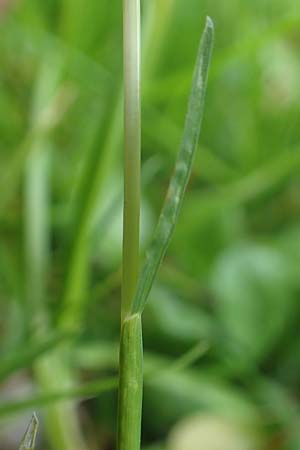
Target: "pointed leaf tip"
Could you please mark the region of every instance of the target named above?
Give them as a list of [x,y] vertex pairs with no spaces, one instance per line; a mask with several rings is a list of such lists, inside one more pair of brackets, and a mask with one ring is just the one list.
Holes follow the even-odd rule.
[[25,433],[22,440],[20,445],[19,450],[34,450],[35,442],[38,426],[39,424],[38,419],[35,413],[33,413],[32,417]]
[[150,247],[148,252],[148,256],[139,277],[137,288],[131,311],[132,314],[142,313],[146,304],[151,288],[163,259],[167,250],[175,229],[178,219],[185,192],[190,176],[193,162],[198,145],[204,111],[205,95],[209,68],[213,45],[214,33],[213,23],[211,19],[207,17],[205,29],[201,38],[195,67],[193,80],[181,145],[178,154],[173,174],[170,181],[166,197]]
[[210,16],[206,16],[206,27],[212,28],[213,30],[214,26],[214,23]]

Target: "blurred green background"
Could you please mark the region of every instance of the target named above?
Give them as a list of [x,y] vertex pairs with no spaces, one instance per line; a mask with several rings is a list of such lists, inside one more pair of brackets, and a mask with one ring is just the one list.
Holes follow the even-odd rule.
[[[176,233],[155,285],[144,318],[145,378],[143,421],[143,450],[300,450],[300,176],[300,5],[298,0],[142,0],[143,145],[143,167],[142,248],[144,252],[155,226],[180,141],[198,43],[207,13],[215,20],[216,36],[201,141]],[[122,1],[100,0],[1,0],[0,5],[0,300],[1,363],[0,450],[16,449],[33,410],[37,411],[41,423],[37,448],[59,450],[113,450],[115,446],[116,391],[101,392],[102,386],[92,384],[117,374],[121,272],[122,202]],[[83,384],[91,387],[87,396],[74,392]],[[71,399],[62,401],[66,391]],[[58,394],[47,399],[48,392]]]

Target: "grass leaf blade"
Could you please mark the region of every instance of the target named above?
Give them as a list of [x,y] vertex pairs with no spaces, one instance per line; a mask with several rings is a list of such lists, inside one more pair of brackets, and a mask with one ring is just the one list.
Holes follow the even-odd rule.
[[118,385],[118,377],[110,377],[110,378],[94,381],[62,390],[45,393],[39,393],[27,398],[14,401],[3,402],[0,406],[0,416],[1,420],[8,417],[22,413],[30,409],[37,408],[42,408],[72,399],[85,399],[92,398],[103,393],[115,390]]
[[0,382],[1,382],[12,374],[23,368],[30,366],[35,360],[41,356],[46,354],[52,350],[56,348],[61,344],[71,339],[73,335],[65,333],[57,333],[41,340],[42,341],[30,343],[26,342],[25,344],[18,348],[8,356],[3,356],[1,365],[0,370]]
[[29,424],[27,429],[23,437],[22,441],[20,445],[19,450],[34,450],[35,445],[35,441],[38,427],[38,420],[36,414],[34,413]]
[[163,208],[158,223],[153,240],[151,244],[147,259],[139,278],[137,290],[133,303],[132,310],[132,314],[141,313],[144,308],[154,280],[160,265],[169,245],[177,222],[187,184],[188,183],[195,154],[197,149],[204,109],[205,97],[207,80],[213,44],[214,28],[212,20],[208,17],[206,22],[206,26],[202,36],[198,53],[188,108],[182,141],[175,167],[174,173],[171,179]]

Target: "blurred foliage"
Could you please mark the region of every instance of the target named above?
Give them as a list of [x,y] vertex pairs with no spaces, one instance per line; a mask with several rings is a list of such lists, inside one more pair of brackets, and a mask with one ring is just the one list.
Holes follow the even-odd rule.
[[[226,0],[143,0],[143,173],[142,248],[146,246],[152,234],[179,145],[199,37],[207,13],[215,19],[216,39],[200,146],[174,239],[161,269],[144,316],[145,377],[143,439],[144,450],[243,450],[300,450],[300,333],[300,273],[300,129],[300,6],[298,0]],[[43,417],[45,406],[71,396],[81,399],[77,409],[87,446],[91,450],[107,450],[115,448],[116,383],[93,385],[116,375],[119,329],[122,195],[122,3],[75,0],[9,0],[0,3],[0,184],[0,227],[1,395],[1,450],[16,449],[32,407]],[[66,394],[57,374],[56,396],[39,397],[41,382],[36,373],[35,361],[49,357],[59,346],[67,347],[65,359],[78,386]],[[41,423],[37,448],[51,448]],[[29,400],[15,409],[6,405]]]

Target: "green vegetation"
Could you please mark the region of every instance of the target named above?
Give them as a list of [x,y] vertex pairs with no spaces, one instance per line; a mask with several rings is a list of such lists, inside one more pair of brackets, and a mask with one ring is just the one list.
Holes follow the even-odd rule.
[[33,450],[35,446],[35,441],[38,428],[38,422],[37,418],[35,414],[33,414],[33,416],[24,435],[24,436],[20,445],[19,450]]
[[142,406],[143,372],[142,313],[158,270],[171,239],[178,217],[198,143],[203,114],[208,70],[211,56],[213,41],[213,23],[209,17],[206,21],[206,25],[199,49],[182,142],[175,168],[145,266],[139,277],[139,243],[141,132],[140,34],[140,0],[125,0],[123,9],[124,23],[123,27],[124,51],[124,104],[125,130],[124,141],[125,145],[124,180],[123,235],[123,264],[121,319],[121,334],[119,368],[118,436],[118,450],[140,450]]
[[[143,395],[141,446],[142,450],[295,450],[300,448],[299,304],[300,208],[299,200],[300,138],[299,36],[300,10],[297,0],[249,1],[141,0],[141,100],[135,97],[136,118],[124,128],[134,127],[126,148],[136,154],[125,159],[125,195],[127,202],[122,275],[123,130],[123,58],[122,9],[107,0],[15,1],[0,2],[0,137],[0,226],[1,230],[0,253],[1,362],[0,449],[15,450],[34,410],[41,421],[35,449],[72,450],[115,450],[118,436],[120,450],[139,448],[142,383]],[[207,14],[213,18],[216,32],[200,140],[197,144],[202,119],[204,86],[192,80],[199,39]],[[32,448],[36,427],[32,422],[20,448]],[[119,350],[121,354],[120,372],[119,423],[117,427]],[[195,74],[207,69],[204,59],[198,56]],[[186,142],[196,152],[194,161],[186,159]],[[121,297],[122,301],[122,332],[119,346]],[[143,311],[143,356],[141,345],[141,316]],[[186,121],[187,101],[192,84],[192,92]],[[137,225],[141,205],[140,234]],[[141,137],[141,175],[139,179]]]

